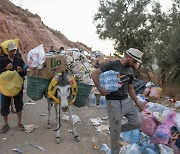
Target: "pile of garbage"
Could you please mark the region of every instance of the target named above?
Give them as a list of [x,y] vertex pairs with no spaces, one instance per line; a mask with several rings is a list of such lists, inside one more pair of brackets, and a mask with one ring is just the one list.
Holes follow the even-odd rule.
[[63,55],[65,56],[66,60],[67,69],[73,73],[76,80],[77,81],[81,82],[82,83],[89,85],[93,85],[93,82],[91,78],[91,75],[90,75],[93,69],[94,69],[92,65],[91,66],[91,61],[88,59],[86,55],[82,53],[78,50],[72,50],[70,49],[66,51]]
[[[146,107],[144,111],[142,111],[140,115],[142,124],[140,129],[138,129],[121,133],[120,136],[125,142],[130,143],[127,145],[122,147],[121,150],[121,154],[125,154],[129,153],[134,152],[134,154],[138,154],[142,153],[143,154],[147,153],[156,154],[162,153],[163,154],[179,154],[180,152],[180,114],[179,112],[175,112],[174,109],[166,107],[160,104],[149,102],[147,100],[141,103],[146,103]],[[141,102],[143,100],[139,97],[138,97]]]

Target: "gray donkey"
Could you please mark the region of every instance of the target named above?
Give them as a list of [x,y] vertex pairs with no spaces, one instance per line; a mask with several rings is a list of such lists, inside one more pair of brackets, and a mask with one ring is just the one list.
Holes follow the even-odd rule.
[[[75,141],[80,142],[79,136],[78,135],[75,129],[74,122],[73,124],[71,109],[72,111],[72,103],[75,101],[76,97],[74,94],[75,92],[77,95],[77,85],[75,89],[72,85],[74,84],[71,82],[75,82],[75,80],[72,80],[72,76],[67,73],[63,73],[63,71],[61,75],[56,73],[55,76],[55,78],[53,78],[48,89],[48,128],[51,128],[50,119],[50,113],[52,105],[52,103],[54,103],[56,115],[56,122],[57,126],[55,132],[56,130],[56,143],[58,143],[59,144],[61,140],[60,132],[61,122],[61,111],[66,112],[68,111],[69,117],[69,123],[70,121],[72,131],[71,131],[73,136],[74,136]],[[77,84],[75,83],[74,83],[75,85]]]

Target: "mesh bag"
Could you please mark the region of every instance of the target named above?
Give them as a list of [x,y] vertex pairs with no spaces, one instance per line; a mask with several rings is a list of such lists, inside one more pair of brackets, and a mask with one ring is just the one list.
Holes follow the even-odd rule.
[[87,104],[87,100],[89,95],[92,88],[92,87],[93,86],[82,83],[77,82],[78,91],[76,101],[75,99],[74,105],[78,107],[82,107],[86,105]]
[[49,84],[51,80],[52,79],[47,79],[41,78],[31,77],[27,76],[27,95],[33,100],[38,100],[42,98],[44,96],[42,95],[47,95],[47,92]]

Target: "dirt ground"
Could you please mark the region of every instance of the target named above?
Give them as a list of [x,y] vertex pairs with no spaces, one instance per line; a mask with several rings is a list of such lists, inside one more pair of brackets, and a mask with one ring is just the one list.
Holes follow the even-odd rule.
[[[52,115],[51,120],[54,125],[51,129],[47,129],[47,102],[45,98],[37,101],[33,101],[27,97],[25,90],[24,93],[24,104],[25,102],[23,113],[23,125],[35,125],[39,126],[30,133],[25,133],[27,132],[17,130],[17,121],[16,114],[12,113],[9,114],[9,122],[10,128],[8,132],[4,134],[0,134],[0,154],[13,154],[17,153],[12,150],[18,148],[23,151],[23,154],[71,154],[69,153],[78,154],[103,154],[105,153],[97,148],[106,143],[109,147],[109,135],[107,131],[103,131],[101,132],[97,131],[96,127],[91,124],[90,118],[101,118],[103,122],[100,126],[104,125],[108,127],[108,123],[107,114],[106,108],[92,107],[84,107],[78,108],[73,105],[73,114],[78,116],[80,118],[81,122],[76,123],[76,130],[80,137],[81,141],[76,143],[72,135],[68,132],[70,128],[70,124],[66,121],[62,119],[61,135],[62,141],[59,145],[55,143],[55,131],[54,133],[55,120],[54,107],[52,110]],[[158,100],[156,99],[150,99],[151,102],[155,102],[159,103],[168,107],[174,107],[174,103],[166,102],[166,98],[162,97],[164,98]],[[32,144],[36,146],[42,147],[44,149],[41,149],[31,146]],[[3,124],[2,118],[0,118],[0,128]],[[180,112],[180,109],[175,110]]]
[[[4,134],[0,134],[0,154],[12,154],[16,153],[12,149],[20,148],[24,154],[45,154],[43,153],[52,154],[71,154],[69,153],[78,154],[103,154],[104,152],[95,148],[96,146],[100,146],[103,144],[107,144],[109,147],[109,135],[105,132],[98,132],[89,119],[98,117],[102,118],[107,117],[107,113],[105,108],[89,107],[83,107],[81,108],[73,107],[73,114],[77,115],[82,122],[76,123],[76,130],[80,137],[81,141],[76,143],[72,136],[68,131],[70,129],[70,125],[67,121],[63,120],[62,121],[61,133],[62,141],[59,145],[55,143],[55,135],[54,128],[47,129],[47,103],[45,98],[38,101],[29,102],[30,99],[27,96],[25,91],[24,94],[24,102],[25,104],[23,112],[23,125],[29,125],[31,124],[39,126],[33,132],[27,133],[23,131],[17,130],[17,121],[16,114],[12,113],[9,114],[9,123],[10,127],[9,131]],[[54,107],[52,111],[53,116],[51,118],[53,124],[55,124]],[[31,144],[36,145],[41,147],[46,151],[44,151],[29,145]],[[0,128],[3,124],[2,118],[0,118]],[[108,123],[108,119],[103,120],[104,124]],[[29,103],[36,103],[34,104],[27,104]]]

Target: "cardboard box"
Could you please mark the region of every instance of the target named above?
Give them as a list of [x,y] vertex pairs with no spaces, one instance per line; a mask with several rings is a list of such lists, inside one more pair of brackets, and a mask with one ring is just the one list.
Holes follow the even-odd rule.
[[47,54],[46,57],[46,66],[45,64],[47,71],[47,76],[50,77],[54,77],[54,72],[55,72],[59,73],[63,71],[64,73],[66,70],[66,64],[65,57],[63,55],[55,54]]
[[55,72],[59,73],[63,71],[65,72],[66,71],[66,67],[65,58],[63,55],[55,54],[48,54],[46,55],[46,59],[45,66],[41,69],[28,69],[27,74],[31,77],[44,78],[48,79],[49,78],[53,78]]

